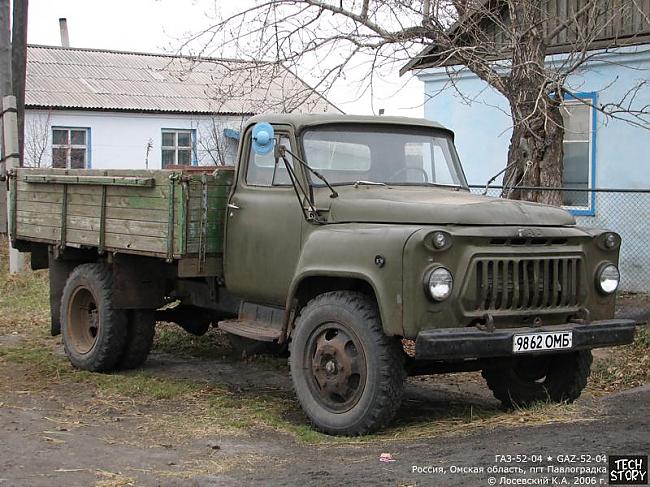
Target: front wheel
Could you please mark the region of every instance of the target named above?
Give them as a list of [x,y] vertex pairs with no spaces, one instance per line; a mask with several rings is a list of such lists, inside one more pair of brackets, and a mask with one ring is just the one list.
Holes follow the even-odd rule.
[[586,386],[592,360],[592,355],[590,350],[569,353],[515,358],[509,367],[491,368],[484,369],[482,374],[493,394],[506,408],[525,407],[537,402],[547,401],[558,402],[572,402],[579,397],[582,391]]
[[358,292],[340,291],[322,294],[308,303],[299,316],[290,345],[290,369],[296,394],[303,409],[316,428],[326,433],[336,435],[362,435],[378,430],[392,420],[400,406],[404,386],[405,374],[401,344],[397,338],[387,337],[383,332],[376,304],[370,297]]

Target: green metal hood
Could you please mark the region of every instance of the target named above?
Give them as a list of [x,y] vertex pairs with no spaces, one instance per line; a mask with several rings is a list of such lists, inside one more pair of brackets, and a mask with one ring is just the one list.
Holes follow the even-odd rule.
[[336,188],[340,197],[331,200],[329,221],[335,223],[359,222],[376,223],[452,224],[465,225],[515,225],[554,226],[575,225],[575,218],[564,210],[556,207],[523,201],[507,200],[473,194],[463,190],[456,191],[444,188],[392,186],[360,186],[356,188],[352,186],[341,186]]

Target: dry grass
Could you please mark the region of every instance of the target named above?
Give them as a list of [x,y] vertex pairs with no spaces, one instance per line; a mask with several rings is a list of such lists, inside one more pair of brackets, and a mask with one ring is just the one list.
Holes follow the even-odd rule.
[[95,482],[95,487],[127,487],[136,485],[135,480],[126,476],[106,471],[97,471],[97,474],[101,479]]
[[48,275],[47,271],[27,272],[17,275],[9,275],[8,270],[8,244],[6,238],[0,236],[0,334],[8,334],[16,332],[32,334],[37,330],[42,331],[49,320],[49,312]]
[[613,348],[609,350],[606,360],[595,360],[587,390],[593,394],[599,396],[644,385],[650,383],[650,325],[645,325],[637,328],[634,344]]

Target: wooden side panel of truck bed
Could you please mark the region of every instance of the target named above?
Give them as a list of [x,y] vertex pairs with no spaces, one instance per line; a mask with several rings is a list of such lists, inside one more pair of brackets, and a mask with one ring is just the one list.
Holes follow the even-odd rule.
[[116,251],[164,258],[170,261],[177,259],[184,260],[183,265],[192,274],[206,274],[206,266],[212,267],[221,254],[223,245],[225,208],[232,181],[232,169],[223,169],[216,172],[192,172],[160,170],[145,171],[131,170],[73,170],[20,168],[10,180],[11,197],[12,233],[15,239],[66,246],[96,247],[99,252]]

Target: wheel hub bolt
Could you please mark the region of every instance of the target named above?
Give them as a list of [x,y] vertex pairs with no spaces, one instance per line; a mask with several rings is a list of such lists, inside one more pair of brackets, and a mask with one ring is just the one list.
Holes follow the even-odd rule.
[[335,373],[337,368],[335,362],[330,360],[325,364],[325,368],[327,372],[331,374]]

